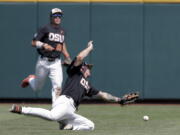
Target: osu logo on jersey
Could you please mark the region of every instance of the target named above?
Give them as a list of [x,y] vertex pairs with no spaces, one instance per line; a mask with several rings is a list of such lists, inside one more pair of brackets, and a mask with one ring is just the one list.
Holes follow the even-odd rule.
[[63,35],[56,33],[49,33],[49,40],[52,41],[63,43],[64,41],[64,35]]
[[88,85],[88,81],[86,81],[83,77],[80,82],[81,85],[87,90],[91,89],[90,88],[89,83]]

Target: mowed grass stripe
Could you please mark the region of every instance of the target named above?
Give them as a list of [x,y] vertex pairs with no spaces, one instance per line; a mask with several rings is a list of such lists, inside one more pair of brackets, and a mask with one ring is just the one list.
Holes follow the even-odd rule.
[[[172,134],[175,135],[179,135],[180,131],[179,125],[180,125],[180,106],[169,105],[163,106],[165,105],[132,105],[123,107],[111,105],[81,105],[79,109],[78,113],[86,117],[94,122],[96,126],[96,130],[87,132],[81,131],[62,131],[58,130],[58,125],[56,122],[48,121],[39,118],[9,113],[8,110],[11,105],[7,104],[8,105],[0,105],[0,134],[3,135],[15,135],[13,134],[22,135],[61,135],[59,134],[68,135],[84,135],[85,133],[88,135],[168,135]],[[50,109],[52,105],[30,105],[28,106],[40,107]],[[146,122],[142,119],[143,115],[148,115],[150,118],[150,120]]]

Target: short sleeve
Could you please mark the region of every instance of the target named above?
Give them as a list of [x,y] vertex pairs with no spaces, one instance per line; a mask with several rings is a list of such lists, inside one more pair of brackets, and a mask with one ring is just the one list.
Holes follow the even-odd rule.
[[89,91],[86,95],[86,96],[91,97],[98,94],[99,92],[97,89],[91,86],[90,90]]
[[68,76],[71,76],[75,74],[79,74],[80,73],[80,69],[82,65],[76,66],[74,66],[75,60],[76,62],[76,57],[75,57],[71,64],[68,66],[67,71]]
[[33,40],[36,40],[41,41],[41,40],[45,35],[47,30],[45,26],[41,28],[40,28],[37,33],[34,34]]

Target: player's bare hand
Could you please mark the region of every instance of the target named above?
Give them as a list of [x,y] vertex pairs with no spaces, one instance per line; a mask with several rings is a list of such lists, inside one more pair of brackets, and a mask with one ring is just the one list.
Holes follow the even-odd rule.
[[44,44],[43,46],[45,50],[49,51],[53,51],[55,49],[53,47],[47,44]]
[[57,51],[61,52],[62,50],[62,45],[58,44],[55,49]]
[[93,50],[93,41],[92,40],[88,42],[88,45],[87,45],[90,50]]

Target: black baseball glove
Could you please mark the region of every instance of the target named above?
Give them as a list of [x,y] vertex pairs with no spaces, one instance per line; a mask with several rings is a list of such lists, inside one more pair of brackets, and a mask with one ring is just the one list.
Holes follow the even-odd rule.
[[139,93],[137,92],[133,93],[126,94],[124,95],[119,102],[119,104],[123,105],[133,103],[139,98]]

